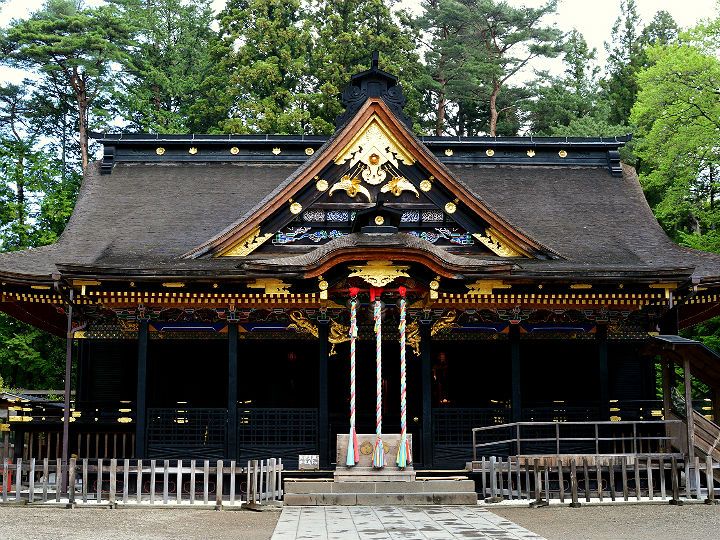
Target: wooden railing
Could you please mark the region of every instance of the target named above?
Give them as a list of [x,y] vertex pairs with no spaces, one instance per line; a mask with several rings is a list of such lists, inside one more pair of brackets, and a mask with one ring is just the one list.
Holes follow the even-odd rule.
[[[67,472],[63,468],[61,460],[18,460],[14,463],[6,459],[2,461],[0,496],[1,502],[45,502],[52,501],[70,504],[101,504],[113,506],[120,504],[147,504],[234,505],[243,501],[258,504],[281,500],[283,496],[282,483],[283,463],[275,459],[248,462],[247,467],[238,466],[234,460],[229,462],[202,460],[136,460],[70,459]],[[67,490],[63,493],[60,480],[65,472],[68,478]]]
[[488,503],[498,502],[502,500],[534,500],[536,505],[546,504],[551,500],[568,501],[574,506],[580,506],[581,501],[626,501],[657,500],[673,502],[692,499],[714,503],[718,494],[713,477],[720,469],[720,464],[709,456],[704,461],[697,458],[691,463],[684,460],[681,454],[658,454],[659,455],[562,457],[558,456],[530,457],[490,457],[468,463],[469,470],[480,475],[480,496]]
[[477,460],[479,455],[566,454],[628,454],[670,452],[672,437],[667,430],[670,425],[682,423],[678,420],[663,420],[661,421],[638,421],[558,422],[520,422],[476,428],[472,428],[473,446],[473,460]]

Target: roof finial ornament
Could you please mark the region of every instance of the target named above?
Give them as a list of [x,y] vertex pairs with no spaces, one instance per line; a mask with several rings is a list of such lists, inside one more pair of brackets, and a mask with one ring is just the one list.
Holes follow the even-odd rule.
[[340,128],[352,118],[369,98],[378,97],[382,98],[397,118],[411,127],[411,120],[402,112],[406,99],[399,84],[397,77],[380,69],[379,64],[379,51],[375,49],[372,53],[371,67],[367,70],[356,74],[352,76],[349,84],[344,90],[341,97],[342,101],[346,108],[345,112],[336,118],[336,128]]

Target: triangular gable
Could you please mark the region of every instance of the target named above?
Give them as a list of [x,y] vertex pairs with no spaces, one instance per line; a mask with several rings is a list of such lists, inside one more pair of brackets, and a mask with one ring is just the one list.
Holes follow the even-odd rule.
[[468,191],[395,116],[381,98],[369,98],[354,117],[250,215],[229,227],[220,234],[188,253],[186,257],[194,258],[208,255],[242,257],[250,254],[318,201],[341,194],[354,200],[377,204],[380,194],[421,197],[443,212],[476,240],[501,257],[556,258],[555,253],[509,224]]

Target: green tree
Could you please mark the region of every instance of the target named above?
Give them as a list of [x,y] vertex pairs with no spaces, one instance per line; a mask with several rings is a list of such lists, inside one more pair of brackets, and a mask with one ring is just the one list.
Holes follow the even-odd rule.
[[481,79],[477,91],[478,98],[487,98],[489,113],[487,133],[492,136],[496,136],[499,115],[504,110],[498,106],[498,97],[503,89],[507,87],[510,81],[538,57],[555,58],[562,50],[562,32],[553,26],[544,25],[543,21],[546,16],[555,12],[557,4],[556,0],[550,0],[539,8],[515,7],[503,1],[491,0],[460,0],[463,7],[463,20],[467,26],[466,37],[466,45],[473,48]]
[[216,70],[212,54],[220,37],[211,27],[214,17],[208,0],[189,2],[185,0],[161,0],[154,2],[146,2],[142,0],[119,0],[120,14],[133,28],[133,41],[123,61],[125,70],[129,76],[123,78],[114,96],[114,101],[121,117],[130,123],[130,129],[148,132],[171,133],[187,133],[192,128],[202,127],[202,122],[191,113],[192,106],[203,96],[204,80]]
[[641,65],[641,55],[642,45],[638,29],[642,23],[638,14],[635,0],[621,0],[620,7],[620,14],[613,25],[611,41],[604,44],[608,55],[606,68],[607,72],[603,85],[606,97],[610,109],[609,122],[616,124],[626,124],[630,116],[630,111],[635,101],[637,93],[637,86],[636,75]]
[[313,120],[308,110],[308,60],[311,43],[310,33],[303,19],[299,0],[230,0],[219,15],[220,33],[226,44],[229,55],[221,69],[227,69],[231,73],[230,84],[226,90],[231,101],[230,118],[221,123],[222,130],[231,133],[303,133]]
[[[720,64],[715,51],[705,51],[692,42],[692,36],[688,35],[683,43],[655,46],[647,51],[652,65],[638,75],[640,90],[637,101],[632,111],[632,120],[637,127],[638,141],[634,150],[644,161],[641,179],[650,203],[663,226],[677,239],[691,244],[695,242],[687,234],[695,235],[695,240],[709,234],[716,237],[720,216],[720,108],[718,96],[720,85]],[[713,238],[705,238],[704,244]]]
[[421,75],[422,69],[416,49],[414,29],[408,24],[403,24],[392,14],[392,8],[397,5],[398,0],[314,0],[308,13],[307,23],[314,38],[310,53],[308,80],[313,97],[310,109],[314,132],[330,133],[334,130],[335,118],[344,111],[338,97],[354,74],[368,69],[373,51],[380,51],[380,68],[399,76],[407,99],[405,113],[414,121],[418,120],[421,96],[416,83]]
[[598,113],[604,112],[600,107],[599,102],[597,77],[599,70],[596,63],[596,50],[589,48],[581,33],[574,29],[566,37],[563,56],[564,74],[560,77],[553,77],[543,74],[535,81],[534,88],[535,99],[531,100],[527,106],[529,111],[530,131],[538,135],[549,135],[581,120],[586,125],[597,124]]
[[84,8],[70,0],[48,0],[42,9],[32,14],[28,19],[14,21],[1,37],[0,44],[5,57],[3,63],[33,72],[37,71],[51,82],[51,86],[57,89],[56,99],[64,99],[71,95],[72,101],[68,105],[72,107],[80,148],[82,169],[86,170],[89,160],[89,149],[88,134],[92,124],[105,116],[102,100],[109,94],[114,79],[112,64],[125,58],[121,48],[129,40],[129,27],[111,4],[93,8]]

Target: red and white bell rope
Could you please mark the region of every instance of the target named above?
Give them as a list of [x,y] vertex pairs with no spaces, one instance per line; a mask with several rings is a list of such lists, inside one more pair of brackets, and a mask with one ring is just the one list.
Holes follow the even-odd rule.
[[356,465],[359,461],[359,452],[356,429],[356,339],[358,334],[357,327],[357,298],[358,290],[351,287],[350,292],[351,296],[350,305],[350,327],[349,331],[350,343],[350,429],[346,461],[346,466],[351,467]]
[[373,455],[372,464],[374,468],[384,468],[384,448],[382,440],[382,339],[382,307],[380,298],[381,290],[371,289],[371,302],[373,302],[374,328],[376,336],[376,440]]
[[407,438],[407,424],[406,420],[407,414],[406,375],[406,293],[405,287],[399,287],[400,303],[400,320],[399,325],[400,347],[400,399],[401,407],[400,414],[401,436],[396,461],[397,466],[402,469],[406,467],[412,460],[409,442]]

